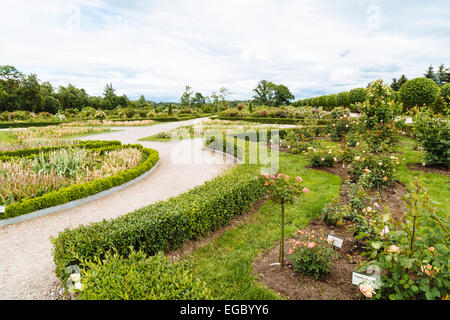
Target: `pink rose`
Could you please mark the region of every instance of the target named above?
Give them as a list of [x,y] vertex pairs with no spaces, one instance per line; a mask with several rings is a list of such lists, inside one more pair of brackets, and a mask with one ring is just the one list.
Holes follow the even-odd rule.
[[269,178],[269,174],[266,173],[262,175],[266,178]]
[[314,242],[309,242],[308,244],[308,248],[314,248],[316,245],[316,243]]
[[303,192],[306,194],[310,191],[305,187],[304,189],[303,187]]
[[300,182],[301,182],[304,180],[300,177],[296,177],[296,180]]

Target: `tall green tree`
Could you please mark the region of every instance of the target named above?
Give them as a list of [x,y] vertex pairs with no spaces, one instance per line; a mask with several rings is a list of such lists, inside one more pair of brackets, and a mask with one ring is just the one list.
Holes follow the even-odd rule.
[[434,69],[432,65],[430,65],[427,71],[424,75],[426,78],[433,80],[436,84],[438,81],[435,71],[434,73]]
[[184,107],[191,107],[191,98],[193,94],[192,88],[188,85],[186,85],[185,88],[185,90],[182,95],[180,99],[181,106]]
[[279,85],[275,84],[272,82],[264,80],[261,80],[253,90],[256,94],[253,98],[255,104],[260,105],[274,106],[277,107],[281,105],[289,105],[295,97],[286,86],[281,84]]

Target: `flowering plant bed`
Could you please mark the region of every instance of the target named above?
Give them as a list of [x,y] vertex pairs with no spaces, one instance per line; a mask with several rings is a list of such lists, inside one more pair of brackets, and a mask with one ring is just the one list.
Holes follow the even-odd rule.
[[[362,259],[360,255],[362,250],[353,237],[353,232],[344,228],[338,228],[329,226],[321,220],[314,220],[304,229],[298,231],[290,238],[285,241],[285,244],[291,254],[288,257],[288,263],[284,269],[270,264],[278,260],[278,245],[275,246],[266,253],[260,256],[253,264],[254,270],[254,275],[264,284],[271,289],[285,297],[294,300],[354,300],[362,297],[357,286],[352,286],[352,273],[357,265]],[[323,275],[316,279],[313,275],[304,275],[294,270],[294,266],[292,258],[292,248],[298,243],[303,247],[301,233],[318,234],[328,234],[332,233],[336,236],[344,240],[342,249],[331,249],[337,254],[333,259],[333,265],[328,274]],[[305,250],[315,250],[317,246],[308,249],[308,241],[307,246]]]
[[152,168],[158,160],[158,153],[151,149],[145,149],[140,145],[122,145],[117,142],[94,142],[90,143],[82,143],[71,148],[63,147],[56,147],[29,149],[7,152],[0,154],[0,197],[1,205],[6,206],[5,212],[0,215],[0,219],[10,218],[62,204],[89,196],[132,180]]

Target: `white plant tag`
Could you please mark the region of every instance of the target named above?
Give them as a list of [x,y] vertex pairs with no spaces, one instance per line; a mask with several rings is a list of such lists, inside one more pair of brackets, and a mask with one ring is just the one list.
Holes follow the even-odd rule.
[[369,284],[370,285],[375,289],[379,289],[380,287],[379,279],[375,276],[372,276],[356,272],[353,272],[352,275],[352,284],[356,286],[358,286],[363,283]]
[[0,206],[0,213],[5,213],[6,207],[4,206]]
[[330,235],[328,235],[328,240],[327,238],[328,243],[329,243],[339,248],[342,248],[343,242],[344,240],[340,238]]

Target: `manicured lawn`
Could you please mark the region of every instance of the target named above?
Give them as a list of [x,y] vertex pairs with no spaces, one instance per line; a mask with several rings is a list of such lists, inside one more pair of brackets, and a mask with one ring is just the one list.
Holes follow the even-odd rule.
[[3,142],[16,142],[17,140],[7,131],[0,131],[0,143]]
[[[267,201],[259,210],[246,220],[244,224],[227,231],[213,242],[197,250],[191,255],[186,257],[192,264],[194,275],[204,280],[212,291],[215,299],[276,299],[280,298],[270,290],[257,283],[251,274],[252,268],[252,263],[260,253],[271,248],[280,237],[280,207]],[[280,153],[280,171],[291,176],[301,176],[304,180],[304,184],[310,191],[306,196],[306,200],[294,206],[287,206],[286,215],[286,235],[291,235],[294,231],[307,225],[310,220],[318,217],[324,205],[338,195],[341,182],[339,177],[319,171],[305,169],[306,161],[302,156]]]
[[402,138],[400,142],[403,144],[397,147],[398,151],[403,152],[399,157],[401,159],[405,158],[405,160],[401,162],[402,164],[398,170],[397,179],[406,185],[409,190],[411,190],[411,183],[414,182],[417,176],[422,186],[427,190],[433,202],[431,203],[436,209],[436,213],[441,216],[448,216],[450,211],[450,205],[449,201],[450,197],[450,187],[448,183],[450,182],[450,177],[445,175],[434,173],[427,173],[417,170],[410,170],[407,166],[408,164],[421,163],[422,161],[420,152],[414,150],[416,144],[413,139],[407,138]]
[[[252,264],[259,254],[265,252],[278,242],[280,234],[280,207],[268,201],[259,210],[238,226],[228,230],[212,242],[189,255],[184,258],[191,263],[194,275],[205,281],[212,291],[214,299],[283,299],[273,291],[258,283],[252,273]],[[341,181],[339,177],[316,170],[305,169],[306,161],[304,156],[280,153],[280,172],[293,176],[301,176],[304,180],[304,185],[308,187],[310,191],[306,196],[305,201],[301,202],[294,206],[287,206],[286,215],[286,235],[290,236],[295,230],[305,227],[313,218],[318,218],[324,205],[329,202],[339,194]],[[405,158],[398,171],[397,179],[405,184],[410,189],[409,185],[418,177],[423,187],[428,190],[438,214],[448,216],[449,208],[450,189],[448,185],[449,178],[443,175],[412,170],[407,169],[408,164],[421,162],[420,153],[414,150],[414,140],[402,137],[398,151],[403,152],[400,158]]]

